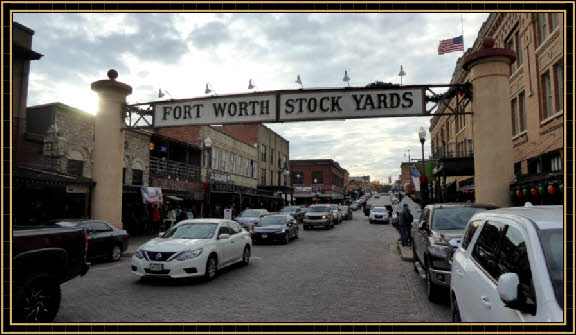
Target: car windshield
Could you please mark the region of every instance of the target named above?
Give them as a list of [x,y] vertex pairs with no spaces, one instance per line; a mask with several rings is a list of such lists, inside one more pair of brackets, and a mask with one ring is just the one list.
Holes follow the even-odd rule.
[[485,211],[485,208],[480,208],[463,206],[461,207],[452,207],[438,208],[434,210],[433,219],[432,225],[434,230],[464,230],[468,221],[472,215],[478,212]]
[[325,212],[329,211],[328,207],[324,206],[318,206],[316,207],[310,207],[309,212]]
[[285,225],[287,221],[287,217],[285,216],[266,216],[260,221],[259,226],[283,226]]
[[564,309],[563,261],[563,229],[549,229],[545,230],[539,230],[538,233],[542,246],[550,278],[557,302],[560,307]]
[[296,211],[298,207],[294,206],[290,206],[292,207],[286,207],[281,210],[281,212],[286,212],[291,213],[289,212],[294,212]]
[[187,223],[175,226],[167,231],[161,238],[180,239],[210,239],[213,237],[217,227],[218,227],[218,223],[202,222],[197,223]]
[[49,222],[50,224],[54,224],[63,227],[75,227],[84,222],[82,221],[61,221],[58,220]]
[[373,207],[372,210],[374,212],[385,212],[387,211],[386,208],[382,207]]
[[257,217],[259,216],[261,212],[258,210],[246,210],[240,214],[240,217],[251,217],[249,218]]
[[330,208],[332,210],[338,210],[338,206],[335,205],[331,205]]
[[348,210],[348,206],[342,206],[340,207],[342,211],[347,211]]

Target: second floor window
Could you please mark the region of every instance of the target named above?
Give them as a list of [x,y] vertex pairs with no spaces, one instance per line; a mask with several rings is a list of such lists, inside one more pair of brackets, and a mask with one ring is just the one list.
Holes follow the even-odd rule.
[[304,184],[304,174],[301,172],[294,172],[292,176],[293,179],[292,183],[296,185],[303,184]]
[[512,115],[512,122],[513,136],[517,135],[525,130],[526,130],[526,125],[525,102],[525,93],[521,92],[518,97],[513,99],[511,103]]
[[261,185],[266,185],[266,170],[267,169],[263,168],[261,170]]
[[68,168],[67,170],[68,174],[76,176],[83,176],[84,161],[80,160],[76,160],[70,159],[68,161]]
[[556,113],[560,113],[563,112],[564,103],[564,84],[563,63],[563,59],[561,59],[555,63],[553,67],[555,87],[556,92],[555,96],[556,108]]
[[132,169],[132,185],[143,185],[143,170],[137,169]]
[[549,71],[547,71],[541,75],[541,97],[542,101],[543,111],[542,119],[545,119],[549,117],[553,114],[552,109],[552,91]]
[[261,159],[262,161],[266,161],[266,146],[262,144],[260,145],[261,149]]
[[312,183],[315,184],[323,184],[323,175],[322,171],[315,171],[313,172],[312,173]]
[[271,149],[270,152],[270,162],[273,166],[274,160],[274,149]]
[[226,151],[222,151],[221,169],[223,171],[228,171],[228,153]]
[[511,50],[515,51],[517,57],[514,63],[510,64],[510,74],[512,74],[523,64],[522,49],[521,40],[518,27],[516,30],[511,33],[506,41],[506,47]]

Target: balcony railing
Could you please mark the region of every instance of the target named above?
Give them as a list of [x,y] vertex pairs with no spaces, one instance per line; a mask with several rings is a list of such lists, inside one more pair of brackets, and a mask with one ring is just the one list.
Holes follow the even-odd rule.
[[183,179],[191,181],[200,181],[200,167],[180,162],[169,160],[162,159],[155,157],[150,157],[150,175],[155,176],[169,176],[172,178],[176,178]]
[[452,151],[443,151],[439,150],[433,154],[433,158],[435,159],[452,158],[473,158],[474,156],[473,152],[472,150]]

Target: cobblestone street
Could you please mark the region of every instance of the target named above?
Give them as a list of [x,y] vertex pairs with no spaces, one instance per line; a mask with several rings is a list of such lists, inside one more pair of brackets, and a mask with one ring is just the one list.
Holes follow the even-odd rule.
[[130,257],[124,256],[119,263],[94,264],[87,275],[62,285],[63,300],[56,322],[445,322],[450,321],[449,303],[439,304],[430,303],[426,298],[424,281],[413,271],[412,263],[401,261],[396,245],[397,235],[392,225],[371,225],[361,211],[355,211],[353,220],[344,222],[331,231],[320,230],[304,231],[300,226],[300,238],[287,245],[254,245],[251,263],[248,267],[234,266],[221,272],[214,281],[206,283],[199,280],[139,282],[130,272]]

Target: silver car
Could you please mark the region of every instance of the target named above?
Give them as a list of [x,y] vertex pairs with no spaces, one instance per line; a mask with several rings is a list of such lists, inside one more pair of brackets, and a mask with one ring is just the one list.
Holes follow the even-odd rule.
[[336,224],[340,224],[342,221],[342,214],[339,205],[334,204],[330,204],[329,206],[331,211],[332,211],[333,217]]
[[323,226],[327,230],[333,228],[335,219],[334,220],[333,214],[329,206],[330,205],[311,205],[304,217],[303,223],[304,231],[318,226]]
[[238,216],[234,220],[242,226],[246,230],[253,234],[255,225],[257,225],[262,217],[269,215],[269,212],[265,209],[246,209]]

